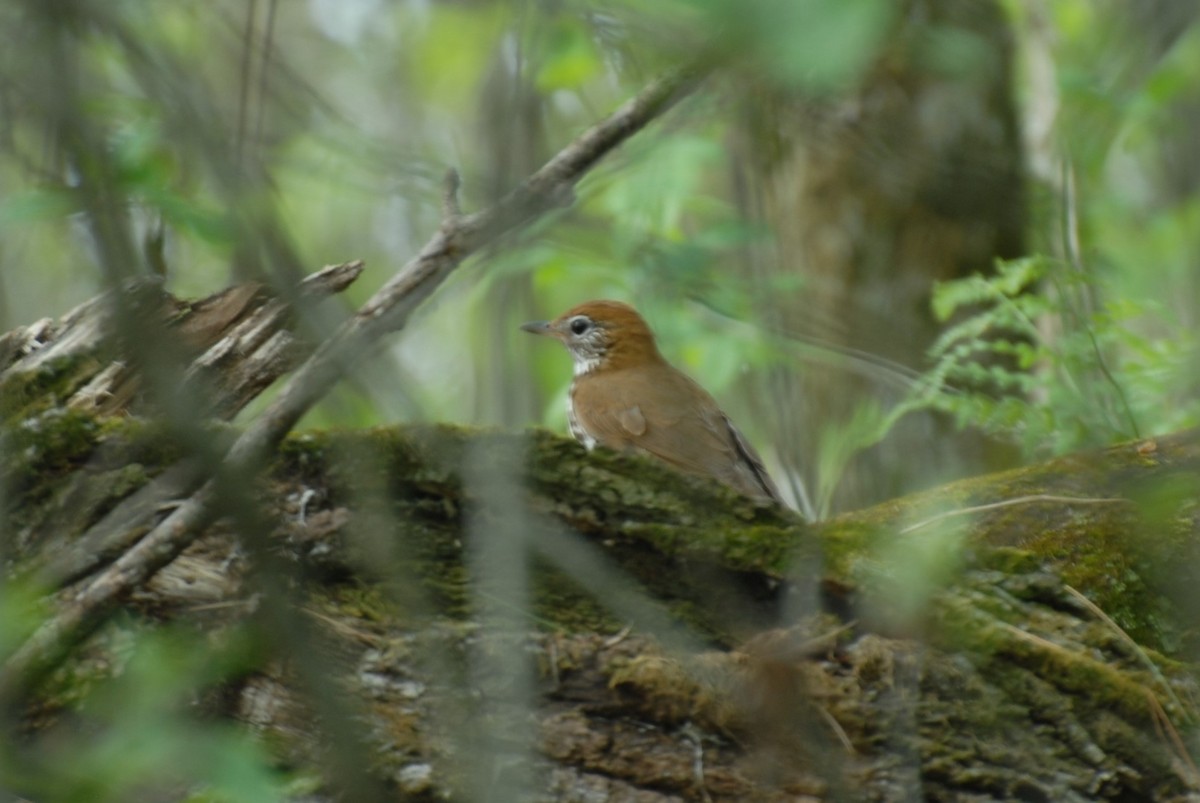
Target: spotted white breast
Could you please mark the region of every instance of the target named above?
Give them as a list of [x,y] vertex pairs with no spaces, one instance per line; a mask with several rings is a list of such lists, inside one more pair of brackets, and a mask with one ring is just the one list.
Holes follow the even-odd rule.
[[574,405],[575,382],[570,386],[567,398],[567,418],[570,431],[573,436],[590,451],[594,449],[597,444],[597,440],[584,430],[575,414]]

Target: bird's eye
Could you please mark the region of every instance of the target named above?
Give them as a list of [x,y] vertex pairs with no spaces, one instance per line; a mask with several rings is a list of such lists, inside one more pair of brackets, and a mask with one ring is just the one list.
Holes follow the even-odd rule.
[[591,323],[585,318],[580,317],[573,320],[570,324],[571,331],[576,335],[581,335],[589,329]]

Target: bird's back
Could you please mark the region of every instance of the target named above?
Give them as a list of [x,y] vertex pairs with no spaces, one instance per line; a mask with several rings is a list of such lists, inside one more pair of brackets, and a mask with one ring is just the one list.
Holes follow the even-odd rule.
[[634,450],[649,453],[688,473],[712,477],[746,494],[780,501],[778,492],[762,465],[761,459],[722,412],[713,398],[697,383],[664,361],[657,361],[576,378],[571,391],[574,416],[579,426],[599,444],[618,450]]

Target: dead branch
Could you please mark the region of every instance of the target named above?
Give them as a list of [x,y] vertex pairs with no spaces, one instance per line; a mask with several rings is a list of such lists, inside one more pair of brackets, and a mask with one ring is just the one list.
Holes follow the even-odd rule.
[[403,327],[411,314],[467,256],[504,234],[557,207],[569,203],[574,185],[603,157],[691,91],[703,75],[695,71],[686,71],[655,81],[603,121],[584,132],[512,192],[484,211],[464,216],[457,215],[456,179],[449,179],[443,208],[451,214],[421,251],[307,359],[290,380],[270,408],[239,437],[227,455],[225,470],[198,490],[45,623],[0,667],[0,700],[10,700],[76,642],[94,631],[121,597],[145,581],[184,550],[215,515],[212,502],[222,484],[235,491],[234,478],[248,476],[302,415],[385,335]]

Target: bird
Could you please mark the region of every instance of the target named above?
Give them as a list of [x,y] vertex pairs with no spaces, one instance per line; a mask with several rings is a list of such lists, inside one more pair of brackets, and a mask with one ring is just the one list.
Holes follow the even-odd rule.
[[563,343],[573,358],[574,374],[566,401],[570,433],[590,451],[599,445],[618,451],[648,454],[687,474],[713,478],[751,498],[783,504],[780,494],[759,456],[709,393],[662,357],[650,326],[632,306],[616,300],[591,300],[575,306],[553,320],[529,322],[519,327],[526,332],[549,336]]

